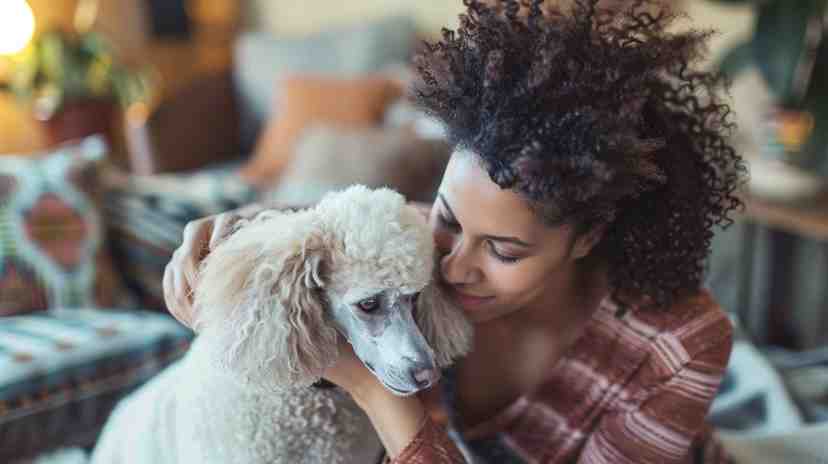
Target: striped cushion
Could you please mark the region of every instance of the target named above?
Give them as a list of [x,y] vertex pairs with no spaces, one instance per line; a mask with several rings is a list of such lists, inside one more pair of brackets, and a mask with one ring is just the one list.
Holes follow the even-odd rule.
[[167,316],[145,311],[127,311],[108,309],[71,308],[57,309],[20,316],[0,318],[0,462],[34,454],[61,446],[91,444],[117,401],[184,353],[191,339],[191,332]]
[[162,283],[163,271],[173,252],[181,242],[183,229],[189,221],[240,207],[253,202],[257,192],[234,174],[238,164],[226,164],[188,174],[167,174],[111,180],[104,206],[107,232],[112,239],[111,245],[113,256],[126,283],[138,298],[142,307],[164,310]]

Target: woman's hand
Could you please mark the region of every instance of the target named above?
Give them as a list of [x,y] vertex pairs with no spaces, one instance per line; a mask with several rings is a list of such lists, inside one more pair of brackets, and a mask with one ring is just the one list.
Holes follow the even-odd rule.
[[392,457],[396,456],[416,437],[426,418],[426,411],[420,399],[416,396],[402,397],[392,394],[364,365],[355,354],[350,344],[346,341],[341,341],[339,349],[340,355],[336,363],[322,374],[325,378],[348,392],[369,417],[388,454]]
[[165,302],[169,312],[181,323],[197,331],[193,324],[195,317],[193,312],[192,289],[196,281],[199,264],[232,230],[233,226],[241,219],[253,217],[265,208],[258,204],[253,204],[243,208],[215,215],[189,222],[184,229],[182,243],[175,251],[165,270],[163,278],[163,290]]
[[334,365],[327,368],[323,373],[323,377],[346,391],[358,401],[362,399],[368,399],[377,392],[384,388],[381,383],[362,362],[355,353],[351,344],[345,340],[340,335],[340,341],[338,349],[339,353],[339,357]]

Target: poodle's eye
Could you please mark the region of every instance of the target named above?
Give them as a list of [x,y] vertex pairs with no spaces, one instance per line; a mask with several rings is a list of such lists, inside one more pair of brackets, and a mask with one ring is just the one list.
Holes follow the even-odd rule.
[[368,313],[372,313],[379,309],[379,300],[375,297],[371,297],[360,301],[357,305],[361,311]]

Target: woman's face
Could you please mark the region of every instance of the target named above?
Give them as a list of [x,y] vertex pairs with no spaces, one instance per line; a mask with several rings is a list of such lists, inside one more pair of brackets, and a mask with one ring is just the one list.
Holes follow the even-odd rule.
[[575,238],[574,227],[570,225],[551,227],[544,225],[522,197],[510,190],[504,190],[492,181],[475,154],[467,151],[458,151],[453,154],[445,172],[430,218],[439,255],[441,275],[450,295],[473,322],[478,323],[494,320],[529,307],[536,307],[568,290],[573,281],[573,262],[589,250],[581,250],[582,244]]

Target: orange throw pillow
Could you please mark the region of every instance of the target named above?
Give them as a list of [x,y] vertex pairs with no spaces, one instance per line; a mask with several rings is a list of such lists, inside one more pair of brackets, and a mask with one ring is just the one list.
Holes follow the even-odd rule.
[[388,103],[402,96],[403,90],[397,82],[389,78],[376,76],[347,79],[317,76],[297,76],[287,77],[280,81],[281,89],[276,94],[278,114],[271,118],[259,139],[252,158],[241,170],[241,176],[253,184],[262,187],[272,186],[292,157],[294,147],[302,131],[313,125],[324,125],[345,128],[361,128],[375,126],[380,122]]

